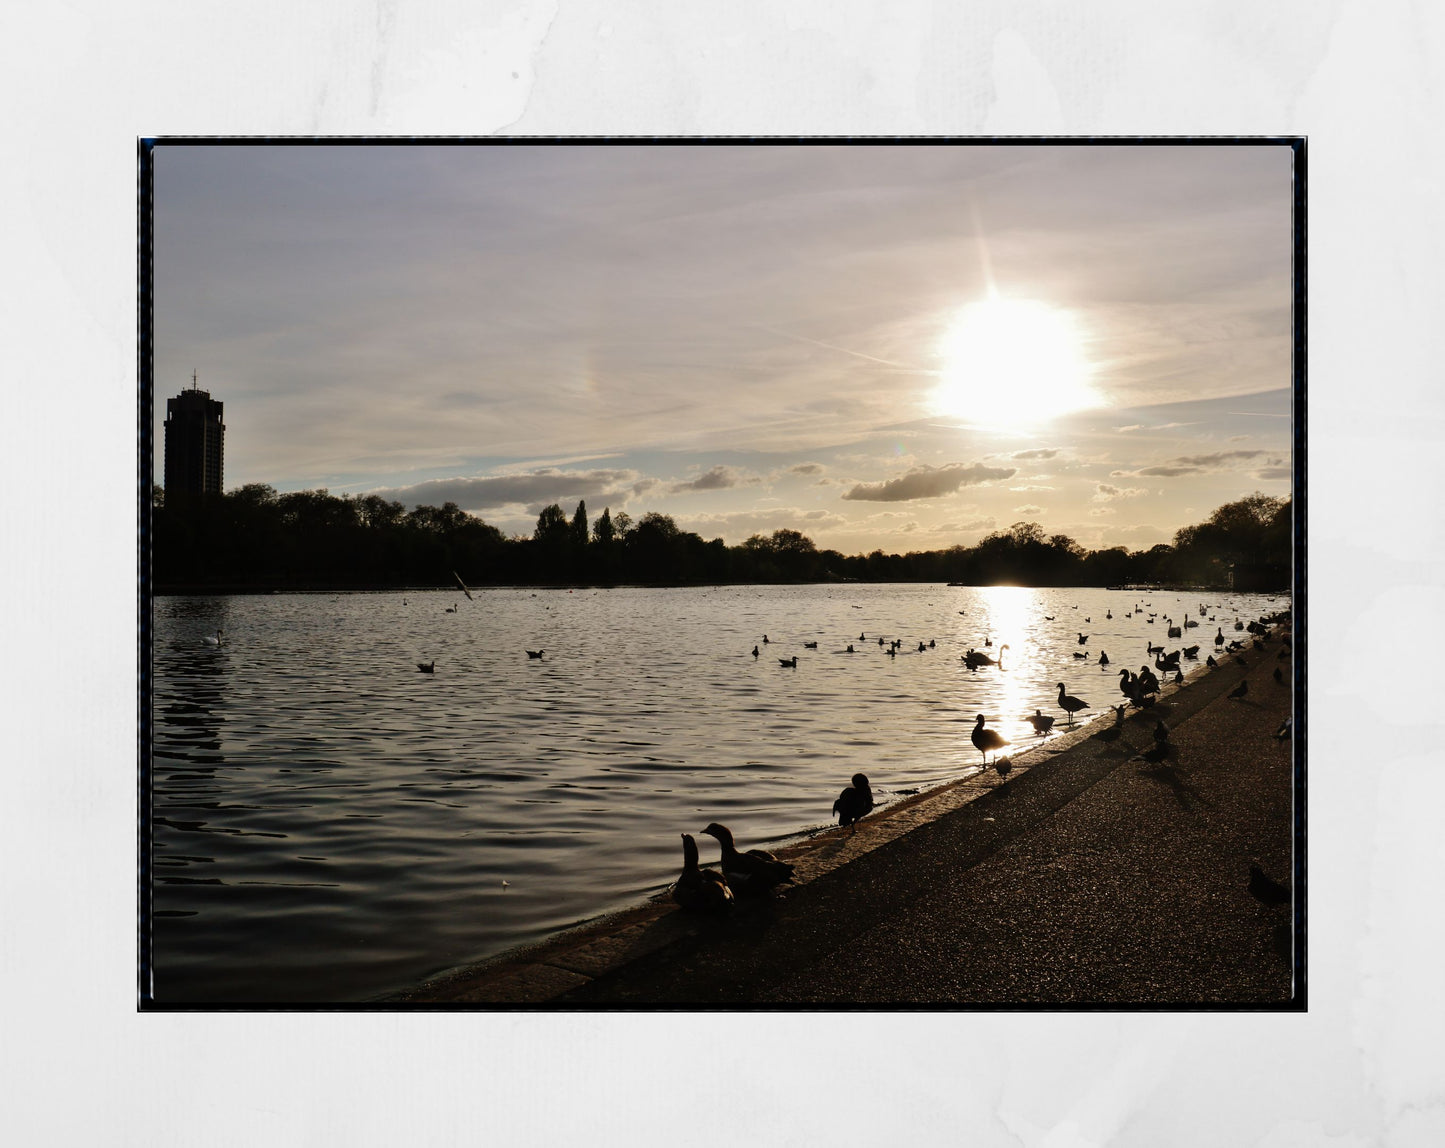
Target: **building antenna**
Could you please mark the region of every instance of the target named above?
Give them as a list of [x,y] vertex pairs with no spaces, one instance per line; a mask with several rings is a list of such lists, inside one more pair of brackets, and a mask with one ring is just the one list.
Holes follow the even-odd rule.
[[192,389],[194,390],[198,389],[197,376],[196,369],[193,368],[193,384]]

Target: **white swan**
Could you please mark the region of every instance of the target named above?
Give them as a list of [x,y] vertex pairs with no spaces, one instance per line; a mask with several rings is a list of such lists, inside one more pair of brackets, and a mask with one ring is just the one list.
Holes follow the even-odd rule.
[[201,640],[203,644],[207,646],[218,647],[224,644],[223,630],[218,629],[214,637],[210,636],[203,636]]

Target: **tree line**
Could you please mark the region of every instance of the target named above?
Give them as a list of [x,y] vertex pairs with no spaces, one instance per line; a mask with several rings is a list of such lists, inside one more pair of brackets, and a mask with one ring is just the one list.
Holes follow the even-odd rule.
[[557,503],[543,509],[530,536],[510,536],[452,503],[411,508],[375,495],[337,497],[324,489],[279,494],[267,484],[249,484],[221,495],[177,499],[154,487],[148,537],[153,588],[158,592],[378,588],[446,585],[453,571],[470,585],[791,583],[828,581],[1001,583],[1041,586],[1182,584],[1250,590],[1288,588],[1292,570],[1292,508],[1290,500],[1257,494],[1219,507],[1207,521],[1178,530],[1173,542],[1134,552],[1120,546],[1090,552],[1066,534],[1049,535],[1035,522],[1019,522],[971,546],[893,554],[848,555],[819,547],[803,533],[786,528],[754,535],[736,546],[680,529],[670,516],[651,511],[636,519],[606,509],[590,520],[584,499],[569,517]]

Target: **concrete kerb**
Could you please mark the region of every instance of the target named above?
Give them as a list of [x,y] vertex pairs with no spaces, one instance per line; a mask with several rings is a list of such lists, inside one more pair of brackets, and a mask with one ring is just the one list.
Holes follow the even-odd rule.
[[[641,958],[652,956],[729,924],[680,911],[665,890],[642,905],[584,923],[538,944],[509,952],[482,964],[451,970],[412,988],[380,998],[378,1003],[402,1005],[459,1005],[532,1008],[545,1005]],[[911,832],[966,809],[986,814],[988,802],[1047,786],[1047,808],[1057,809],[1138,755],[1106,748],[1091,738],[1114,719],[1107,705],[1094,719],[1010,754],[1013,770],[1005,781],[992,769],[976,769],[951,783],[904,799],[848,829],[835,827],[818,831],[772,850],[795,866],[794,887],[802,887],[858,861]],[[1181,686],[1166,685],[1155,705],[1126,718],[1125,726],[1162,720],[1174,727],[1226,693],[1248,673],[1225,659],[1212,671],[1203,666]],[[1030,779],[1041,764],[1050,767]]]

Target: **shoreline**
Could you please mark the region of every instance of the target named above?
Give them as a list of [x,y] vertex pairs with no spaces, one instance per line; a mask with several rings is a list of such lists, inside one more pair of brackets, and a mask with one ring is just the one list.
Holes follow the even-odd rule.
[[[585,922],[538,943],[436,974],[409,988],[370,999],[383,1005],[526,1007],[582,1007],[607,1004],[760,1003],[759,991],[729,988],[728,977],[797,968],[801,954],[825,952],[871,920],[922,896],[909,877],[910,866],[929,855],[931,836],[948,838],[977,864],[1031,834],[1049,833],[1051,817],[1137,759],[1093,738],[1112,717],[1107,707],[1093,720],[1010,754],[1014,769],[1005,782],[992,770],[979,770],[927,792],[911,796],[859,822],[854,832],[833,826],[772,850],[797,868],[794,883],[776,900],[739,906],[727,920],[717,920],[679,911],[665,890],[640,905]],[[1279,659],[1279,629],[1273,630],[1262,654],[1244,671],[1227,659],[1212,670],[1203,666],[1181,686],[1168,686],[1154,706],[1126,718],[1130,751],[1151,746],[1154,723],[1162,719],[1176,732],[1185,722],[1212,728],[1238,704],[1224,696],[1243,678],[1261,678],[1249,703],[1273,729],[1292,709],[1293,690],[1281,690],[1268,679],[1274,664],[1292,668],[1293,658]],[[1170,762],[1157,772],[1179,798],[1190,786]],[[691,964],[710,963],[729,971],[710,979],[692,974]],[[1295,763],[1292,741],[1274,754]],[[1269,839],[1278,869],[1278,825]],[[1284,785],[1291,795],[1295,770],[1290,769]],[[900,996],[889,1003],[916,1003],[918,997]],[[1286,858],[1292,825],[1283,826]],[[785,989],[782,1001],[796,1003]]]

